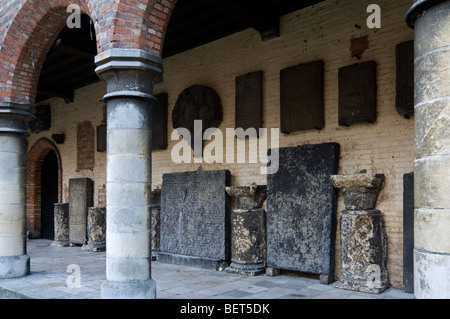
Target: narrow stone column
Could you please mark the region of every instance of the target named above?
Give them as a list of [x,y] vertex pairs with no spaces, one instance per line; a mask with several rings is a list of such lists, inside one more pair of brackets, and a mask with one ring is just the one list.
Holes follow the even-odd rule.
[[107,104],[107,223],[106,246],[107,255],[106,266],[106,281],[102,286],[102,299],[145,299],[156,298],[156,285],[151,276],[151,221],[150,212],[151,190],[151,158],[152,144],[151,140],[152,106],[156,99],[153,95],[153,84],[161,75],[162,58],[141,50],[129,49],[113,49],[96,56],[97,67],[96,72],[107,84],[107,94],[103,97]]
[[152,245],[152,260],[157,260],[157,256],[160,249],[160,223],[161,201],[161,189],[158,188],[152,191],[151,206],[151,223]]
[[388,284],[387,267],[387,240],[383,225],[381,212],[375,209],[378,193],[384,178],[383,174],[357,174],[353,175],[338,175],[332,176],[333,185],[337,188],[342,189],[346,209],[342,211],[340,223],[342,274],[334,287],[368,293],[380,293],[387,289]]
[[226,188],[228,195],[236,197],[236,209],[233,210],[231,216],[232,229],[231,233],[231,265],[225,269],[226,272],[250,276],[256,276],[266,273],[266,252],[267,248],[266,237],[266,216],[265,211],[262,207],[263,203],[267,196],[267,186],[253,185],[251,186],[235,186]]
[[54,227],[55,225],[54,241],[51,246],[66,247],[70,245],[69,236],[69,203],[55,203],[54,206]]
[[7,102],[0,102],[0,279],[22,277],[28,275],[30,271],[30,260],[26,250],[26,156],[28,143],[26,136],[28,136],[27,125],[26,119],[31,116],[31,106]]
[[87,217],[87,230],[88,240],[87,244],[83,245],[81,249],[88,251],[97,252],[106,251],[106,207],[89,207]]
[[450,1],[440,0],[416,0],[406,16],[407,24],[415,30],[415,161],[414,180],[415,184],[414,195],[415,199],[414,230],[414,292],[416,297],[421,299],[430,298],[450,298],[450,129]]

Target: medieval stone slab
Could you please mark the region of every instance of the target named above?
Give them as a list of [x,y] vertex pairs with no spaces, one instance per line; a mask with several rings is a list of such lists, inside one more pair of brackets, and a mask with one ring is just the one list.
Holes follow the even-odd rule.
[[152,106],[152,150],[163,150],[167,149],[168,145],[168,138],[167,134],[168,128],[168,94],[162,93],[155,96],[156,100],[156,104]]
[[150,205],[151,215],[151,224],[152,256],[152,260],[156,260],[158,253],[160,250],[160,224],[161,202],[161,189],[158,188],[154,190],[153,189],[152,193]]
[[51,245],[59,247],[64,247],[69,246],[69,203],[54,203],[54,241]]
[[87,244],[83,245],[82,249],[88,251],[97,252],[106,251],[106,207],[89,207],[88,209],[87,226],[88,240]]
[[[277,173],[268,176],[267,189],[267,263],[269,268],[274,268],[320,274],[322,283],[328,284],[334,281],[335,241],[337,196],[330,177],[337,173],[340,153],[340,146],[335,142],[315,145],[306,145],[279,149],[279,169]],[[270,270],[268,273],[277,273]]]
[[299,131],[318,129],[323,129],[325,125],[324,112],[324,61],[316,61],[307,64],[303,64],[285,69],[280,72],[280,80],[281,108],[280,110],[281,132],[287,134]]
[[48,131],[51,127],[51,106],[49,105],[44,105],[36,107],[36,112],[35,117],[37,118],[33,120],[28,123],[28,126],[31,133],[38,133],[44,131]]
[[409,118],[414,115],[414,41],[407,41],[397,45],[396,50],[396,110],[402,117]]
[[107,126],[106,124],[102,124],[102,125],[97,126],[96,131],[97,129],[97,152],[106,152],[107,150]]
[[403,181],[404,190],[403,188],[403,285],[404,283],[406,293],[414,293],[414,173],[404,174]]
[[179,173],[168,173],[163,175],[163,182],[161,190],[161,200],[160,251],[157,261],[220,270],[227,266],[230,255],[230,224],[229,199],[225,189],[230,184],[230,173],[227,169],[217,171],[199,171]]
[[87,222],[88,208],[93,206],[93,180],[86,178],[81,178],[77,179],[70,179],[69,182],[69,242],[72,244],[77,244],[82,245],[86,243],[87,239]]
[[376,70],[377,65],[375,61],[367,62],[351,65],[339,69],[339,126],[348,126],[360,123],[375,123],[377,118],[377,93]]
[[236,78],[235,119],[235,124],[236,128],[242,128],[246,130],[250,128],[255,128],[258,135],[259,133],[259,128],[262,128],[263,122],[263,72],[259,71],[240,76]]

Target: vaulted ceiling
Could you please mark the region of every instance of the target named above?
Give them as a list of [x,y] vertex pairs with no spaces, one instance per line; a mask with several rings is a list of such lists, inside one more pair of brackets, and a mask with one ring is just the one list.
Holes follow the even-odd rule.
[[[266,41],[279,36],[280,28],[280,18],[284,15],[320,2],[325,0],[178,0],[169,23],[164,43],[163,58],[175,55],[240,31],[250,28],[257,30],[261,36],[261,41]],[[100,80],[95,73],[94,58],[96,54],[95,33],[88,16],[82,16],[82,28],[76,29],[65,28],[49,52],[43,67],[38,87],[37,102],[53,97],[62,97],[68,102],[72,101],[74,90]]]

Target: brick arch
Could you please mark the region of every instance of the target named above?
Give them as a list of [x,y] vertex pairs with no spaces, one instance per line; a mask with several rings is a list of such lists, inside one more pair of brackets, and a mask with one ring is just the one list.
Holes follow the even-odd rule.
[[8,28],[4,33],[0,45],[0,100],[4,101],[28,104],[34,104],[41,69],[50,48],[65,25],[68,17],[72,13],[67,13],[67,7],[72,4],[78,4],[82,12],[89,15],[94,22],[97,35],[97,44],[100,37],[99,32],[99,23],[90,0],[71,0],[37,1],[26,0],[15,13]]
[[161,56],[164,38],[170,18],[177,0],[117,0],[114,4],[110,4],[104,10],[111,9],[113,19],[112,19],[109,37],[109,41],[101,46],[102,52],[112,48],[126,48],[141,49],[154,54]]
[[41,227],[41,189],[42,165],[45,158],[49,153],[50,151],[54,151],[57,157],[58,163],[58,202],[62,203],[62,163],[60,153],[58,149],[54,143],[48,139],[44,138],[40,138],[30,149],[27,155],[27,195],[26,202],[27,230],[30,230],[31,232],[40,231]]

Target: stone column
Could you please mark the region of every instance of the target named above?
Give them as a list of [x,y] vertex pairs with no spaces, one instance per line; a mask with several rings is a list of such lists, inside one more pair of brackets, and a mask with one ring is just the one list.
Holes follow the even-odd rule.
[[340,222],[342,273],[339,281],[335,283],[335,287],[345,289],[368,293],[380,293],[387,289],[388,281],[386,262],[387,262],[387,240],[383,225],[381,212],[375,209],[378,194],[385,175],[377,174],[357,174],[353,175],[338,175],[332,176],[333,186],[342,189],[346,209],[342,211]]
[[414,235],[414,293],[417,298],[450,298],[450,159],[450,4],[449,0],[416,0],[406,16],[407,24],[415,30],[415,158],[414,181],[415,185],[414,194],[415,198]]
[[161,189],[158,188],[152,191],[151,206],[151,220],[152,250],[152,260],[156,260],[158,253],[160,250],[160,223],[161,201]]
[[0,279],[21,277],[29,274],[30,270],[30,260],[26,250],[26,157],[28,144],[27,139],[28,134],[26,121],[31,115],[31,106],[7,102],[0,102]]
[[106,270],[107,281],[102,285],[102,299],[141,299],[156,298],[156,285],[151,276],[151,231],[150,227],[151,173],[152,168],[151,159],[152,144],[151,139],[151,123],[152,105],[156,100],[153,94],[153,83],[161,77],[162,58],[144,51],[135,49],[113,49],[96,56],[97,73],[107,84],[107,94],[103,97],[107,104],[107,223],[106,246],[107,251]]
[[87,217],[87,230],[88,240],[87,244],[83,245],[81,249],[88,251],[97,252],[106,251],[106,207],[89,207]]
[[55,229],[54,236],[54,241],[52,244],[53,246],[62,247],[66,247],[70,245],[69,236],[69,203],[54,203],[54,225]]
[[228,195],[236,197],[236,209],[232,210],[231,219],[232,226],[231,235],[231,265],[225,269],[227,272],[250,276],[256,276],[266,273],[266,252],[267,248],[266,239],[266,216],[265,211],[262,207],[263,203],[267,196],[267,186],[252,185],[240,187],[238,186],[226,188]]

